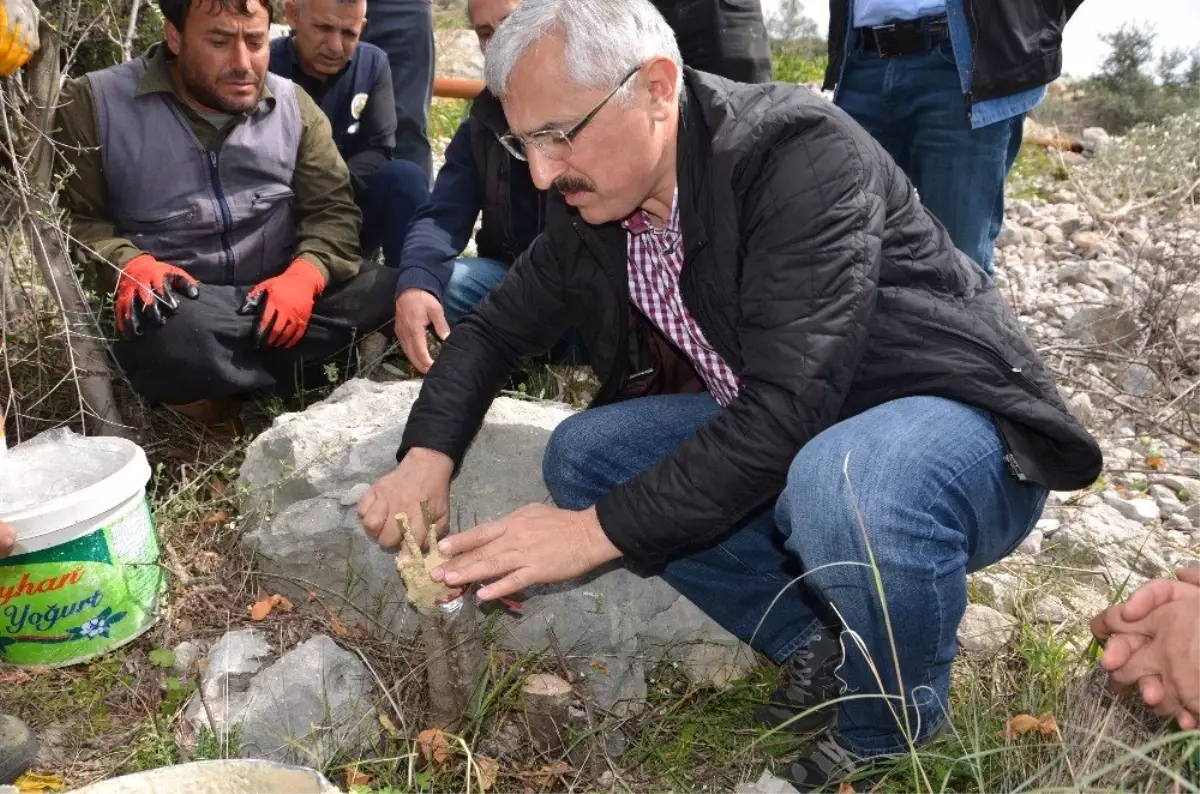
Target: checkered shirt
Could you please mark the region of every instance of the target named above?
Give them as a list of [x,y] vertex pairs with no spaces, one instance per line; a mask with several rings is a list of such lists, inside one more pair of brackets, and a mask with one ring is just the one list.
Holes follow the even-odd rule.
[[628,232],[627,252],[629,288],[632,301],[651,321],[663,333],[690,358],[714,399],[724,408],[737,396],[741,383],[727,364],[713,348],[684,304],[679,287],[684,255],[677,199],[673,201],[667,224],[659,230],[653,226],[647,213],[640,209],[623,221],[622,225]]

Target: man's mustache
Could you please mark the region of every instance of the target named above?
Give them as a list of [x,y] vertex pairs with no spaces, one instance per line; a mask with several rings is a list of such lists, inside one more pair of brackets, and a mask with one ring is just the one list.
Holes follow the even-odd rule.
[[564,194],[575,192],[595,192],[595,185],[588,180],[580,177],[573,177],[565,176],[557,179],[551,184],[553,188]]

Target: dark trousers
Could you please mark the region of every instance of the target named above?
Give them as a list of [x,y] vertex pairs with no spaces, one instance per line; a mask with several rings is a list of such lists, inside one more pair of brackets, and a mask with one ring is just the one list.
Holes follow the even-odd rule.
[[379,167],[370,178],[365,189],[355,197],[363,218],[360,240],[364,261],[374,261],[378,252],[382,248],[385,265],[398,269],[406,236],[414,213],[429,197],[429,179],[418,166],[408,160],[392,160]]
[[432,158],[428,135],[428,119],[433,90],[435,56],[432,8],[429,0],[370,0],[368,4],[368,22],[363,40],[380,47],[387,54],[391,70],[397,120],[395,157],[415,163],[422,169],[428,182],[432,180]]
[[175,404],[240,395],[266,389],[287,397],[324,381],[303,383],[305,370],[331,362],[344,368],[350,363],[357,338],[370,331],[390,327],[394,311],[393,299],[398,271],[365,263],[357,277],[329,286],[318,300],[306,334],[294,348],[282,349],[268,346],[254,347],[254,330],[259,317],[236,314],[251,286],[201,285],[198,299],[180,298],[179,310],[161,327],[149,329],[133,340],[120,339],[114,346],[114,354],[138,394],[148,401]]
[[690,67],[742,82],[760,83],[772,80],[771,54],[760,0],[651,0],[675,33],[684,63]]

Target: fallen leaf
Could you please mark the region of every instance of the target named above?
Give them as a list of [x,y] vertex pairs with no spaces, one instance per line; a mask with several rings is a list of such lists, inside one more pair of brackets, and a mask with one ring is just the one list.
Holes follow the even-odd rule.
[[1161,455],[1151,455],[1146,460],[1146,465],[1151,469],[1157,471],[1163,471],[1166,467],[1166,459]]
[[337,616],[331,616],[329,623],[331,629],[338,637],[346,638],[350,636],[351,631]]
[[1039,719],[1040,730],[1044,736],[1055,738],[1061,743],[1064,740],[1062,734],[1053,715],[1048,712],[1042,715]]
[[0,673],[0,683],[10,685],[22,685],[27,683],[32,680],[32,676],[27,670],[17,669],[10,672]]
[[388,735],[394,738],[398,735],[398,731],[395,725],[384,711],[378,711],[378,719],[381,725]]
[[852,784],[848,782],[843,781],[839,786],[838,790],[838,794],[856,794]]
[[264,598],[255,602],[250,608],[250,618],[255,621],[262,621],[270,614],[273,608],[273,604],[269,598]]
[[1037,718],[1027,714],[1020,714],[1011,718],[1008,722],[1002,734],[1006,744],[1010,744],[1014,737],[1024,735],[1028,733],[1041,730],[1041,724]]
[[14,786],[20,794],[41,794],[45,792],[56,792],[61,791],[66,787],[62,777],[55,775],[45,775],[33,773],[25,773],[15,781]]
[[444,733],[440,728],[434,727],[422,731],[417,735],[421,754],[427,761],[432,761],[440,767],[444,767],[450,758],[451,749],[450,744]]
[[294,606],[292,602],[284,596],[276,594],[277,595],[272,596],[272,602],[280,609],[284,611],[289,612],[293,610]]
[[533,778],[533,782],[536,787],[540,789],[548,788],[561,776],[571,771],[571,767],[566,762],[559,760],[551,764],[543,765],[538,771],[537,775]]
[[350,789],[355,786],[367,787],[371,782],[372,778],[358,771],[357,764],[346,768],[346,788]]
[[594,660],[589,663],[590,668],[601,673],[607,677],[611,677],[611,672],[608,666],[603,662],[598,660]]
[[213,510],[203,515],[200,519],[199,523],[208,526],[224,525],[230,521],[230,517],[228,512],[224,510]]
[[225,493],[227,487],[225,483],[217,477],[213,477],[210,481],[210,489],[214,498],[218,497]]
[[307,601],[311,603],[312,602],[317,600],[318,596],[315,590],[309,590],[307,597]]
[[475,756],[475,761],[477,769],[477,773],[480,789],[485,792],[491,789],[497,779],[500,767],[497,761],[487,757],[481,756]]

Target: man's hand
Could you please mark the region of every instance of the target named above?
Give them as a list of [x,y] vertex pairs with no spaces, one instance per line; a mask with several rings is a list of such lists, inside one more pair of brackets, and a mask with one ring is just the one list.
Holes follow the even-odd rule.
[[0,521],[0,559],[10,555],[16,542],[16,528],[11,524],[6,522]]
[[294,347],[306,333],[316,300],[326,286],[324,276],[316,266],[302,258],[298,258],[281,274],[260,282],[248,293],[245,301],[237,313],[245,315],[261,311],[261,318],[255,334],[255,345],[261,345],[264,341],[271,346],[286,348]]
[[401,544],[402,533],[395,516],[403,511],[409,518],[412,529],[419,546],[425,548],[426,528],[422,519],[421,501],[426,501],[433,515],[436,529],[440,533],[445,527],[448,519],[450,479],[453,473],[453,461],[443,453],[423,448],[414,448],[409,451],[397,468],[374,483],[359,501],[357,511],[367,534],[374,539],[385,549],[394,550]]
[[181,293],[191,300],[199,296],[198,281],[184,270],[173,265],[158,260],[148,254],[141,254],[128,262],[120,273],[115,293],[114,307],[117,331],[127,335],[140,335],[144,325],[162,326],[179,305],[176,295]]
[[394,328],[396,336],[408,360],[423,374],[427,374],[433,363],[427,343],[426,328],[432,325],[439,339],[444,341],[450,332],[441,302],[432,294],[420,288],[411,288],[405,290],[397,297]]
[[507,596],[531,585],[556,582],[580,576],[621,554],[604,533],[594,508],[582,511],[570,511],[539,503],[524,506],[505,517],[447,537],[439,543],[439,549],[452,559],[430,572],[434,579],[456,587],[483,580],[500,579],[478,590],[479,600],[490,600]]
[[1095,617],[1091,624],[1092,634],[1107,644],[1100,663],[1109,671],[1113,682],[1123,687],[1139,686],[1144,702],[1162,717],[1175,716],[1181,728],[1188,730],[1200,726],[1200,621],[1200,565],[1177,571],[1178,581],[1156,578],[1135,591],[1126,603],[1112,606]]

